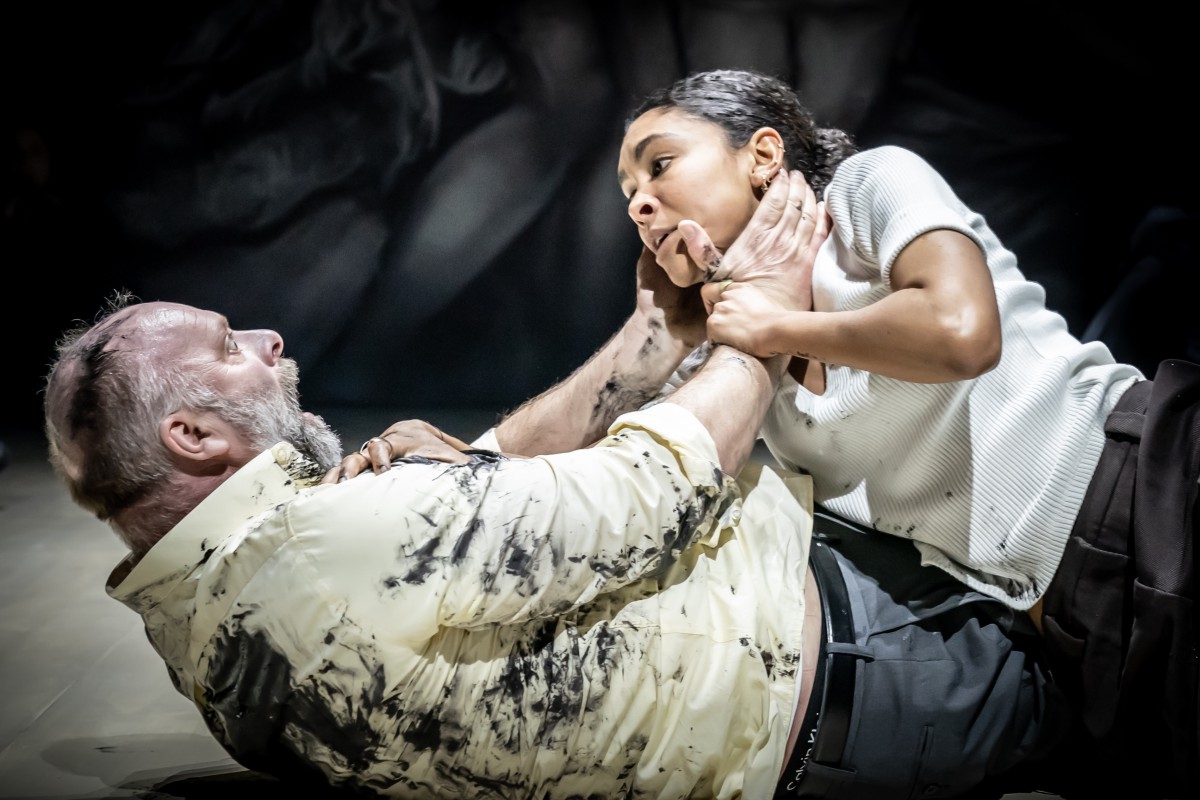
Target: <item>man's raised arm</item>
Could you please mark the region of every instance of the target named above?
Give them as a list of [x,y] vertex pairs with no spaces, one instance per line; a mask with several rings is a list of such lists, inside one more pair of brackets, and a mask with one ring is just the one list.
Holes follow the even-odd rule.
[[673,286],[650,252],[644,248],[637,266],[638,297],[635,311],[618,331],[595,354],[566,379],[518,407],[497,425],[493,433],[502,452],[523,455],[542,455],[587,447],[604,435],[617,416],[640,407],[655,398],[684,358],[706,338],[706,317],[698,287],[681,288]]
[[[567,452],[590,446],[606,434],[616,418],[657,398],[683,360],[708,338],[701,286],[675,287],[649,251],[644,250],[638,264],[638,293],[636,309],[623,326],[597,353],[563,381],[525,403],[472,443],[476,447],[498,450],[507,454],[530,456]],[[828,217],[821,211],[813,215],[786,213],[786,209],[801,209],[801,199],[812,192],[799,172],[779,174],[743,232],[725,254],[719,253],[701,227],[686,219],[689,254],[711,274],[737,273],[739,264],[788,262],[808,270],[829,233]],[[699,382],[696,375],[669,397],[673,403],[693,405],[715,435],[738,438],[739,444],[721,455],[724,469],[745,463],[767,403],[753,394],[753,408],[736,414],[733,407],[743,401],[726,379],[739,369],[756,385],[775,385],[777,362],[764,362],[731,349],[717,348],[708,360],[719,354],[716,365]],[[325,482],[343,481],[367,469],[384,472],[391,460],[422,448],[423,456],[449,461],[461,460],[460,447],[440,431],[419,420],[405,420],[365,443],[361,453],[352,453],[326,475]],[[703,288],[710,296],[721,287],[711,284]]]
[[778,383],[788,364],[789,356],[777,356],[761,359],[723,345],[716,347],[701,369],[663,402],[681,406],[691,412],[708,431],[715,442],[722,471],[729,475],[736,475],[746,463],[757,439],[757,433]]
[[[569,378],[521,406],[491,431],[501,451],[524,455],[538,455],[586,447],[596,441],[620,414],[636,409],[657,396],[683,359],[707,338],[702,298],[697,297],[698,286],[681,289],[672,285],[649,251],[644,250],[638,264],[638,308],[617,334]],[[794,266],[798,274],[811,269],[813,259],[829,233],[828,217],[821,211],[810,215],[785,212],[790,209],[801,209],[807,199],[816,200],[800,172],[780,172],[747,225],[726,254],[719,253],[701,227],[691,220],[680,221],[691,258],[713,276],[737,275],[739,264],[784,263]]]

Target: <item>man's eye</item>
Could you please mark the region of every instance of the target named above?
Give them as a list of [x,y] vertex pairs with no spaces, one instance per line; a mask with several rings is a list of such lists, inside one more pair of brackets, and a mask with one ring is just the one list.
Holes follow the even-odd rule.
[[226,342],[227,350],[232,353],[238,352],[240,348],[233,334],[227,334]]

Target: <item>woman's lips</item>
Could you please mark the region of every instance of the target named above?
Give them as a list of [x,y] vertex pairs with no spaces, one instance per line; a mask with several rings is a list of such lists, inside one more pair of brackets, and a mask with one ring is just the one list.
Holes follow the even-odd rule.
[[676,228],[660,229],[651,230],[648,235],[650,249],[657,254],[665,240],[673,233],[677,230]]

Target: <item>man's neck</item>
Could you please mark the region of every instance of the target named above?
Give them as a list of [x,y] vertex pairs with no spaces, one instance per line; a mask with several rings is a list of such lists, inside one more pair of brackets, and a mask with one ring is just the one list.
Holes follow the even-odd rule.
[[111,521],[130,547],[135,557],[139,559],[198,505],[229,478],[237,470],[231,467],[218,474],[208,475],[187,475],[177,472],[134,503],[118,512]]

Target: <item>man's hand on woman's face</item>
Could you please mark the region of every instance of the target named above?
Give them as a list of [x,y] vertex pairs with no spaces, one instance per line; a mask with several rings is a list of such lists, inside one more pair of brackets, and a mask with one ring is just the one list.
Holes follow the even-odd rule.
[[447,463],[466,463],[471,459],[461,451],[470,449],[470,445],[421,420],[405,420],[393,424],[379,436],[368,439],[357,452],[345,456],[340,465],[330,469],[321,480],[323,484],[343,482],[369,469],[374,473],[381,473],[388,470],[395,459],[414,456]]
[[674,338],[693,348],[707,339],[705,306],[701,298],[699,285],[680,287],[673,283],[667,274],[655,260],[655,256],[648,248],[643,248],[637,267],[637,310],[649,319],[659,319]]
[[706,307],[710,309],[719,299],[725,281],[752,283],[784,307],[794,310],[812,310],[811,277],[816,254],[830,232],[831,223],[823,203],[819,203],[800,170],[779,173],[746,227],[724,254],[719,252],[701,226],[685,219],[679,226],[691,257],[704,268],[708,276],[703,293]]

